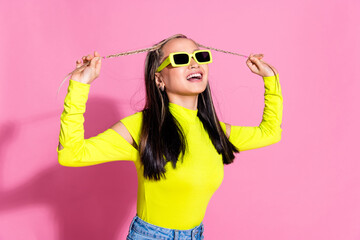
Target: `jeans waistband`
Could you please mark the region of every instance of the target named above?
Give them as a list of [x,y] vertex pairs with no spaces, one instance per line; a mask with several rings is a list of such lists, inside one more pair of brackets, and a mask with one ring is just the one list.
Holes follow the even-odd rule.
[[176,239],[174,240],[181,239],[202,239],[201,237],[203,233],[204,229],[204,226],[202,222],[197,226],[191,229],[187,230],[181,230],[165,228],[151,224],[143,220],[137,215],[132,219],[129,230],[133,230],[139,233],[150,237],[169,240],[172,239]]

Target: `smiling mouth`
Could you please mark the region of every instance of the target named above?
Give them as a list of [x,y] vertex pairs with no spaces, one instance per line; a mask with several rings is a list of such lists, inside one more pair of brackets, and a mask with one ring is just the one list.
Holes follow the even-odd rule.
[[187,80],[192,82],[197,81],[201,81],[203,76],[202,75],[201,73],[193,73],[195,74],[191,74],[186,78]]

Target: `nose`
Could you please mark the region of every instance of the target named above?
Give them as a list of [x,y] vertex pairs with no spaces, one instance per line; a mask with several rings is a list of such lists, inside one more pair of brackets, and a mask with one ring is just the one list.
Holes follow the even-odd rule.
[[189,65],[190,68],[194,68],[199,66],[199,65],[192,57]]

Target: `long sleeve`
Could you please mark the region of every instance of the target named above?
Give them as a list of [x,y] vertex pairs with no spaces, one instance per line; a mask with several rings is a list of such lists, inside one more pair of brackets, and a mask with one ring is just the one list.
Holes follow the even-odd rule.
[[249,150],[258,148],[266,146],[279,142],[281,138],[282,129],[281,128],[283,108],[283,100],[281,88],[279,81],[279,77],[277,73],[277,76],[263,77],[265,89],[264,97],[265,99],[265,105],[263,113],[262,121],[259,126],[253,127],[239,126],[235,126],[231,125],[230,135],[229,140],[241,151]]
[[138,153],[138,151],[119,134],[114,130],[110,128],[96,136],[84,140],[84,115],[86,108],[86,104],[90,88],[90,84],[81,83],[73,80],[70,80],[67,94],[64,103],[64,109],[61,115],[61,121],[59,141],[64,148],[60,150],[57,147],[58,158],[59,164],[63,166],[76,167],[94,165],[110,161],[123,160],[136,161]]

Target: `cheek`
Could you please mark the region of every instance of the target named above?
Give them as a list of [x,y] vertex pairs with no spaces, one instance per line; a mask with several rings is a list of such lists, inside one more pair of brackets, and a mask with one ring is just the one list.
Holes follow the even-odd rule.
[[181,81],[182,80],[184,80],[185,72],[185,70],[180,67],[178,68],[174,68],[168,71],[168,72],[165,79],[164,78],[164,82],[171,85],[175,85]]
[[204,66],[203,68],[204,74],[206,77],[206,82],[208,80],[209,74],[209,70],[208,66]]
[[209,72],[209,66],[207,65],[205,65],[204,68],[203,68],[205,73],[208,74]]

